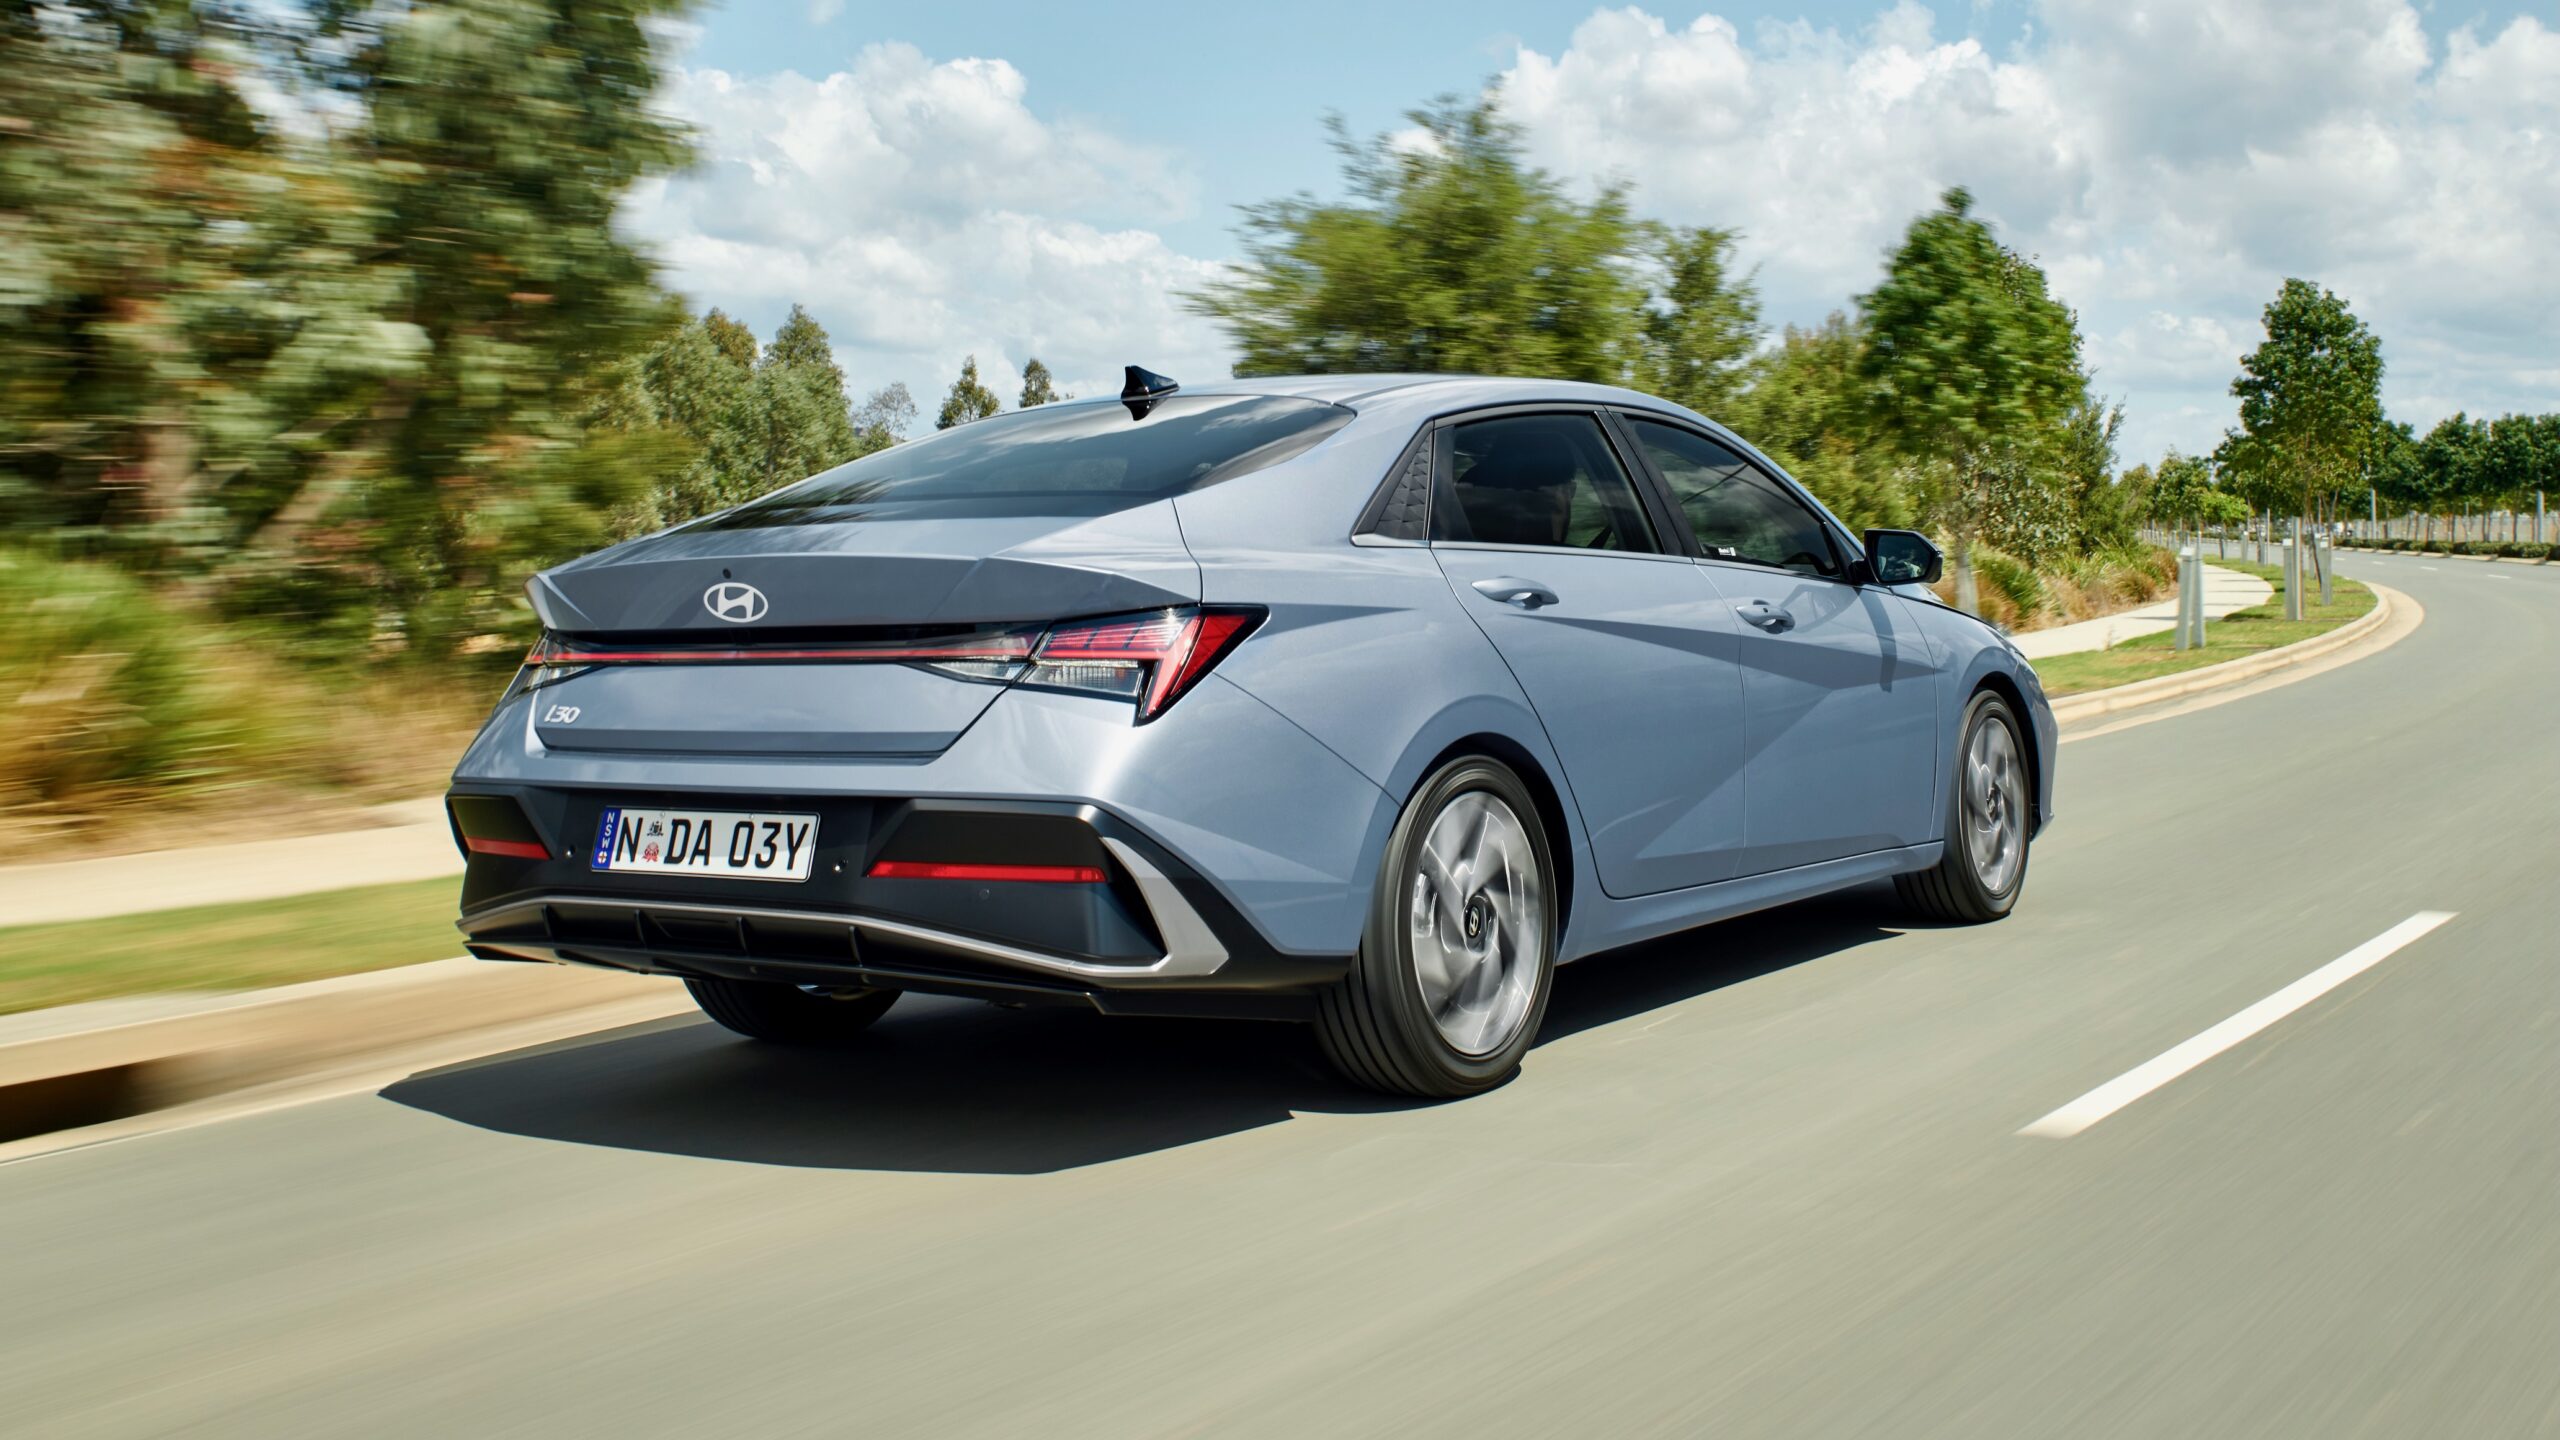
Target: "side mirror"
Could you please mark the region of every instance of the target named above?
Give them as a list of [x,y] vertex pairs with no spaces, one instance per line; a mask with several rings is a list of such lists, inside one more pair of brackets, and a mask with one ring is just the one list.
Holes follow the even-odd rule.
[[1868,529],[1863,537],[1869,568],[1877,583],[1885,585],[1936,583],[1944,571],[1941,551],[1924,535],[1909,530]]

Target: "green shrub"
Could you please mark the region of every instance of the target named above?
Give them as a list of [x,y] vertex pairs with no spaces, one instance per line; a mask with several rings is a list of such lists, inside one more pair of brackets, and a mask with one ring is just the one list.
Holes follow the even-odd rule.
[[104,567],[0,551],[0,612],[13,620],[8,644],[0,649],[0,712],[10,719],[0,743],[0,809],[48,807],[120,793],[175,790],[216,784],[292,747],[276,725],[263,719],[254,687],[224,671],[213,638],[201,624],[160,604],[124,574]]
[[1978,545],[1973,552],[1973,559],[1984,589],[1999,594],[2021,619],[2037,615],[2045,606],[2045,585],[2033,568],[2023,561],[1986,545]]

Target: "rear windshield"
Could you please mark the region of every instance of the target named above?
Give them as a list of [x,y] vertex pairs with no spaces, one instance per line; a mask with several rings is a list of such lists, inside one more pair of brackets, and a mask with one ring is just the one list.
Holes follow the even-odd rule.
[[1281,396],[1175,395],[1138,420],[1116,401],[1045,406],[980,420],[875,453],[699,522],[695,529],[742,529],[885,519],[1103,515],[1198,489],[1297,456],[1348,423],[1354,412],[1330,403]]

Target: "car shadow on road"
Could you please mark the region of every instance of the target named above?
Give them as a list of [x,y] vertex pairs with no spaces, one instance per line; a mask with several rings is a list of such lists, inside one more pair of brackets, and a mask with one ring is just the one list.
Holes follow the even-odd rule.
[[[1351,1088],[1328,1072],[1306,1026],[1267,1023],[1124,1019],[1067,1009],[1008,1010],[970,1001],[909,995],[852,1048],[798,1052],[746,1042],[704,1020],[666,1020],[421,1073],[384,1090],[385,1099],[480,1128],[541,1139],[742,1162],[818,1168],[997,1174],[1047,1173],[1138,1155],[1286,1121],[1299,1113],[1384,1113],[1419,1105]],[[1892,937],[1889,893],[1849,892],[1686,933],[1567,967],[1559,976],[1541,1044]]]

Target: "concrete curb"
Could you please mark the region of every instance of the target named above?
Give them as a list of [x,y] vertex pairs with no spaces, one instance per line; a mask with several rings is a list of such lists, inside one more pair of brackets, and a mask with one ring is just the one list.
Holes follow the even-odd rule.
[[2401,550],[2387,550],[2361,546],[2341,546],[2336,548],[2345,553],[2384,555],[2403,555],[2412,558],[2443,559],[2487,563],[2511,563],[2527,565],[2549,565],[2560,558],[2560,550],[2555,550],[2553,554],[2540,559],[2504,556],[2458,555],[2437,551]]
[[2224,662],[2189,671],[2051,700],[2058,727],[2245,683],[2272,673],[2314,661],[2359,641],[2388,623],[2393,613],[2393,593],[2387,587],[2371,585],[2377,601],[2372,610],[2336,630],[2245,659]]
[[453,959],[239,994],[164,999],[149,1006],[114,1001],[0,1018],[0,1159],[20,1147],[7,1143],[78,1127],[95,1126],[239,1092],[280,1087],[369,1065],[424,1048],[469,1053],[472,1036],[487,1036],[498,1049],[686,1012],[692,1007],[682,987],[654,978],[579,967],[512,965]]

